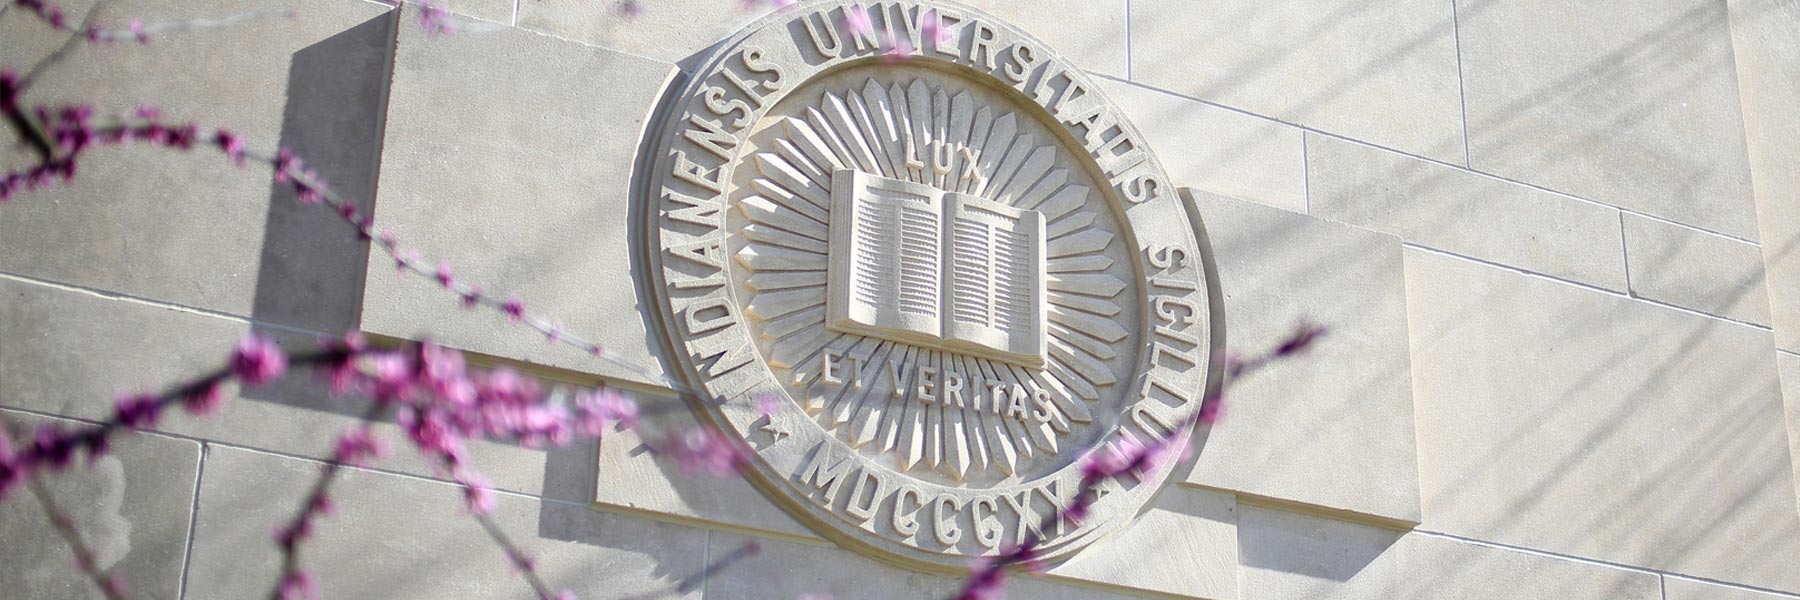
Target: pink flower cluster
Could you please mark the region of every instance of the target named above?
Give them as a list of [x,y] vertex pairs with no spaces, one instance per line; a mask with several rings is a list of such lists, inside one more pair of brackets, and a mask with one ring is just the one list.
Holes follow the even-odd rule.
[[[844,7],[844,21],[847,28],[857,34],[876,36],[882,48],[881,55],[884,62],[893,63],[903,61],[910,57],[915,50],[911,41],[898,35],[891,26],[885,31],[877,32],[867,7],[859,4],[854,4]],[[926,9],[920,17],[920,31],[937,44],[943,44],[949,41],[951,33],[945,27],[942,19],[935,10]]]
[[53,109],[45,106],[35,107],[27,118],[18,103],[19,79],[15,72],[0,72],[0,111],[16,122],[31,117],[41,127],[48,156],[38,163],[23,170],[0,173],[0,204],[7,202],[13,195],[57,183],[67,184],[76,176],[80,161],[86,152],[96,147],[121,144],[130,141],[180,150],[190,150],[198,139],[194,124],[171,125],[160,122],[153,109],[142,108],[134,119],[120,124],[97,125],[94,121],[92,108],[84,104],[72,104]]

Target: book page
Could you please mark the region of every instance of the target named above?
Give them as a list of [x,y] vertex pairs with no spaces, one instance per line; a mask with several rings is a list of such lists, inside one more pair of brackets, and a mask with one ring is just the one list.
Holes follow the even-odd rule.
[[1044,343],[1042,327],[1044,229],[1041,215],[970,195],[949,193],[945,198],[946,248],[947,259],[944,338],[968,342],[988,351],[983,353],[1033,364],[1040,362]]
[[934,339],[941,330],[940,310],[941,302],[941,192],[922,184],[901,181],[845,170],[833,175],[832,237],[849,236],[840,243],[834,243],[831,265],[833,323],[838,330],[892,337],[894,331],[915,339]]

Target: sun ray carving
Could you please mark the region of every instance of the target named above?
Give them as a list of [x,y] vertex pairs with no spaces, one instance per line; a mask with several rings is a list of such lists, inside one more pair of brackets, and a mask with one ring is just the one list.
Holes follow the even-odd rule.
[[[1065,436],[1093,421],[1101,391],[1118,383],[1118,344],[1130,335],[1118,321],[1126,283],[1113,271],[1124,267],[1108,252],[1117,238],[1095,192],[1071,173],[1063,150],[1052,140],[1020,129],[1020,116],[979,101],[966,89],[955,93],[922,79],[884,83],[871,78],[852,88],[824,91],[816,100],[769,125],[777,132],[754,156],[755,173],[739,209],[749,223],[738,230],[743,243],[734,259],[748,274],[743,280],[746,309],[770,364],[820,424],[854,447],[889,454],[899,469],[935,470],[960,480],[990,469],[1004,477],[1020,473],[1025,462],[1057,456]],[[1042,254],[1034,275],[1028,262],[1006,263],[1013,251],[996,237],[966,267],[983,270],[998,286],[1040,281],[1041,298],[992,296],[993,319],[1038,319],[1043,350],[1031,361],[1004,354],[982,354],[948,340],[945,347],[913,337],[883,338],[832,329],[827,303],[835,238],[833,214],[844,178],[857,173],[974,199],[962,202],[1041,223]],[[1020,313],[1011,302],[1041,307],[1041,315]],[[957,372],[964,388],[954,393],[947,378]],[[912,235],[895,224],[891,235]],[[920,396],[929,387],[936,396],[927,401]],[[978,230],[965,239],[988,240]]]

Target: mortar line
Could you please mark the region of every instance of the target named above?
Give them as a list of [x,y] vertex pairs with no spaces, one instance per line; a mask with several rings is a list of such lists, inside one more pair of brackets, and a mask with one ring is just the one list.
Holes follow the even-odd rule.
[[1620,232],[1621,249],[1623,262],[1623,269],[1625,277],[1625,291],[1628,296],[1635,296],[1631,283],[1631,279],[1629,257],[1629,244],[1626,239],[1625,226],[1625,220],[1624,211],[1619,211],[1618,218],[1621,227]]
[[178,583],[177,599],[185,599],[188,583],[189,570],[192,563],[192,557],[197,530],[198,514],[201,490],[204,474],[206,459],[209,443],[201,442],[199,450],[200,455],[197,465],[196,478],[190,512],[190,522],[184,547],[184,553],[181,565],[181,576]]
[[1133,64],[1134,60],[1132,42],[1133,44],[1132,19],[1132,4],[1133,0],[1124,0],[1125,6],[1125,20],[1126,70],[1126,80],[1133,80]]
[[107,300],[118,301],[240,323],[284,332],[314,336],[324,335],[323,332],[250,318],[226,312],[183,305],[112,291],[70,284],[4,272],[0,272],[0,280],[8,280],[45,287],[68,292],[78,293]]
[[1331,138],[1381,150],[1455,170],[1585,203],[1631,214],[1640,217],[1758,247],[1763,244],[1754,240],[1674,221],[1625,207],[1614,205],[1531,183],[1522,181],[1425,156],[1319,129],[1298,123],[1207,100],[1192,97],[1168,90],[1099,73],[1092,73],[1090,76],[1139,87],[1181,99],[1209,106]]
[[1308,135],[1302,131],[1302,164],[1303,186],[1303,212],[1311,216],[1310,205],[1310,156],[1307,141]]
[[1468,127],[1466,94],[1460,44],[1460,28],[1457,1],[1451,0],[1454,49],[1456,56],[1458,74],[1460,113],[1463,139],[1465,163],[1468,167],[1473,168],[1470,147]]
[[1414,529],[1409,533],[1461,542],[1480,546],[1584,564],[1634,572],[1712,584],[1735,589],[1755,591],[1776,595],[1785,598],[1800,599],[1800,595],[1755,586],[1675,573],[1661,570],[1560,553],[1503,543],[1472,538],[1443,532],[1421,529]]
[[1411,242],[1402,242],[1402,246],[1424,252],[1453,258],[1504,270],[1523,275],[1567,285],[1617,298],[1646,304],[1705,318],[1759,330],[1772,332],[1772,328],[1761,325],[1712,314],[1651,299],[1639,297],[1581,282],[1561,278],[1551,275],[1531,271],[1518,267],[1421,245]]

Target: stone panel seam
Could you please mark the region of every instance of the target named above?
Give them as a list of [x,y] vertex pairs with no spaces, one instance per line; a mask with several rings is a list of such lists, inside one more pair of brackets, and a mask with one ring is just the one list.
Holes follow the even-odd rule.
[[201,441],[199,450],[200,456],[197,465],[197,470],[190,515],[190,522],[185,543],[178,588],[177,598],[185,599],[187,590],[189,568],[192,562],[192,556],[197,528],[200,496],[204,475],[205,463],[211,442]]
[[668,61],[609,46],[600,45],[585,41],[562,36],[549,32],[531,28],[526,26],[502,26],[552,39],[589,48],[598,49],[651,62],[673,68],[686,76],[686,68]]
[[1468,167],[1473,168],[1470,150],[1467,120],[1467,109],[1464,72],[1461,59],[1460,36],[1460,26],[1458,16],[1458,8],[1456,0],[1451,0],[1453,33],[1453,40],[1458,74],[1460,119],[1462,127],[1465,163]]
[[1133,77],[1133,55],[1132,43],[1133,39],[1132,32],[1132,0],[1124,0],[1125,8],[1124,16],[1125,20],[1126,71],[1125,77],[1129,82]]
[[9,280],[63,291],[83,294],[103,299],[157,308],[251,325],[272,330],[312,336],[322,335],[323,332],[255,319],[220,311],[188,306],[101,289],[75,285],[4,272],[0,272],[0,280]]
[[1621,251],[1623,260],[1622,264],[1625,281],[1625,290],[1628,295],[1635,297],[1636,295],[1632,288],[1631,281],[1629,254],[1629,244],[1626,238],[1625,231],[1625,212],[1621,210],[1617,216],[1621,227],[1620,232]]
[[710,550],[713,534],[712,530],[706,530],[703,542],[703,548],[701,564],[700,599],[704,600],[708,594],[711,575],[710,570],[711,561],[710,556]]
[[1777,348],[1776,351],[1779,354],[1783,354],[1797,358],[1800,358],[1800,352],[1791,351],[1786,349],[1781,348]]
[[1536,278],[1572,286],[1618,298],[1642,303],[1714,320],[1772,333],[1771,327],[1710,314],[1692,309],[1616,291],[1531,271],[1517,267],[1421,245],[1411,242],[1402,242],[1402,246],[1420,251],[1463,260]]
[[[723,522],[595,501],[582,502],[494,487],[496,494],[560,505],[593,509],[601,512],[705,530],[752,536],[792,543],[808,544],[818,546],[832,546],[825,539],[734,525]],[[329,464],[325,460],[315,457],[176,433],[152,430],[140,434],[197,443],[209,450],[216,448],[250,452],[322,465]],[[453,481],[379,467],[359,467],[348,466],[344,468],[367,473],[399,477],[407,480],[455,486]],[[0,413],[12,413],[67,421],[90,425],[99,425],[102,421],[20,407],[0,406]]]
[[1661,600],[1667,600],[1667,577],[1659,572],[1658,577],[1659,595]]
[[1604,567],[1664,577],[1671,577],[1736,589],[1766,593],[1785,598],[1800,599],[1800,595],[1783,591],[1693,576],[1618,563],[1483,540],[1442,532],[1415,528],[1411,533],[1423,536],[1455,541],[1495,549],[1515,552],[1594,566]]
[[1307,140],[1307,136],[1303,132],[1301,136],[1302,146],[1302,165],[1303,193],[1303,213],[1311,216],[1310,205],[1310,158]]
[[1760,242],[1679,222],[1538,185],[1412,153],[1379,144],[1373,143],[1235,107],[1189,96],[1172,91],[1093,72],[1091,76],[1131,85],[1177,97],[1186,100],[1230,111],[1298,129],[1307,132],[1366,146],[1462,172],[1468,173],[1554,195],[1560,197],[1627,213],[1647,219],[1760,247]]

